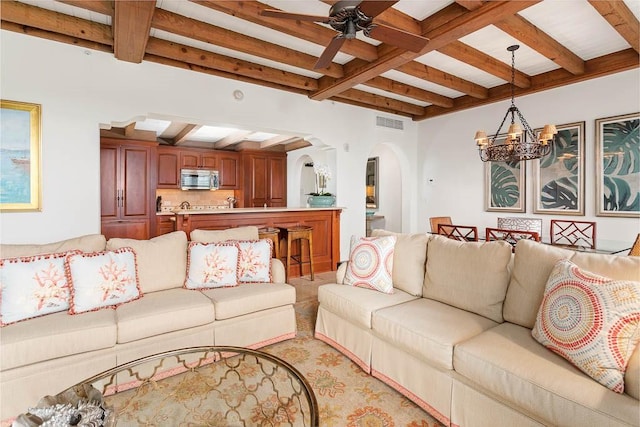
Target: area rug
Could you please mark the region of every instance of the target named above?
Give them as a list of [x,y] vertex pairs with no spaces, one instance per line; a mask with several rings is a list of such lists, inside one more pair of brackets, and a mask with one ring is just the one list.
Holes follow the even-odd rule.
[[412,402],[385,384],[369,375],[344,355],[323,342],[313,338],[313,333],[318,305],[317,301],[306,301],[295,304],[298,331],[297,338],[266,347],[261,350],[282,358],[291,364],[305,376],[311,385],[318,401],[320,425],[330,427],[390,427],[394,426],[411,427],[434,427],[442,425]]

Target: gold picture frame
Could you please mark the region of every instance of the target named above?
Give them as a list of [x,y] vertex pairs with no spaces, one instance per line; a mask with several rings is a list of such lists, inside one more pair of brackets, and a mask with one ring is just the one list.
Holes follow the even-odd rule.
[[6,100],[0,100],[0,211],[4,212],[17,211],[41,211],[41,105],[37,104]]

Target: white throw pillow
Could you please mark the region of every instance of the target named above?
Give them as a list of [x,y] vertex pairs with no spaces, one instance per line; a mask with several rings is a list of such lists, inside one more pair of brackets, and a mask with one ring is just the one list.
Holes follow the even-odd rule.
[[542,301],[532,333],[533,337],[546,347],[569,361],[601,384],[618,393],[624,393],[624,375],[633,351],[640,340],[640,282],[610,279],[581,269],[570,261],[562,260],[556,264],[549,277]]
[[396,236],[372,237],[359,238],[352,235],[349,260],[344,280],[344,284],[352,286],[368,288],[389,294],[394,292],[392,279],[393,269],[394,248],[397,240]]
[[209,243],[191,242],[188,247],[187,275],[185,281],[185,288],[191,289],[215,288],[236,286],[238,283],[238,275],[237,277],[239,254],[239,248],[237,244],[232,242],[224,243]]
[[271,261],[273,241],[269,239],[251,240],[253,241],[237,241],[240,251],[238,270],[238,277],[240,282],[245,283],[267,283],[272,281],[271,272]]
[[65,268],[71,291],[71,301],[69,313],[74,314],[106,308],[114,308],[121,304],[135,300],[142,296],[138,280],[135,251],[131,248],[122,248],[117,250],[91,253],[72,254],[66,257]]
[[74,253],[80,253],[80,251],[38,255],[29,257],[9,258],[0,260],[0,327],[23,320],[41,316],[52,313],[68,310],[70,297],[69,288],[65,272],[65,259],[67,255]]

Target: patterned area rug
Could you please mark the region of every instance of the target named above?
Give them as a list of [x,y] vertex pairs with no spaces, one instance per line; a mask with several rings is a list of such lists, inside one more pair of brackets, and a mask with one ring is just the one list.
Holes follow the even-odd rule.
[[442,425],[416,405],[390,387],[362,371],[359,367],[344,355],[323,342],[313,338],[313,334],[317,309],[318,301],[308,301],[295,304],[298,332],[297,338],[260,349],[286,360],[293,365],[307,378],[317,398],[320,412],[320,425],[330,427],[390,427],[394,426],[413,427],[434,427]]

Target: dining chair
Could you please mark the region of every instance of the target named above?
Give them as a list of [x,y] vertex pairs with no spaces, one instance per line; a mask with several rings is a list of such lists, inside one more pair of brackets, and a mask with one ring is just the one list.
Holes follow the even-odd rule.
[[542,219],[534,218],[508,217],[498,217],[497,220],[497,228],[505,230],[523,230],[527,231],[536,232],[540,235],[542,235]]
[[438,229],[438,225],[441,224],[452,224],[452,222],[451,217],[446,216],[443,216],[439,217],[431,217],[429,218],[430,222],[431,232],[434,233],[439,233]]
[[519,240],[523,240],[523,239],[536,241],[540,242],[540,236],[538,232],[525,230],[515,230],[495,228],[487,227],[485,230],[485,241],[495,241],[500,240],[505,241],[512,245],[513,249],[515,249],[515,246]]
[[478,241],[478,234],[476,226],[470,226],[447,224],[438,224],[438,234],[443,235],[451,239],[463,241]]
[[579,247],[585,247],[595,249],[596,245],[596,223],[587,221],[555,220],[550,220],[550,229],[551,245]]
[[631,256],[640,256],[640,232],[637,236],[635,241],[631,249],[630,250],[628,255]]

